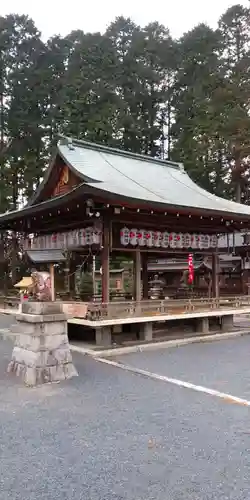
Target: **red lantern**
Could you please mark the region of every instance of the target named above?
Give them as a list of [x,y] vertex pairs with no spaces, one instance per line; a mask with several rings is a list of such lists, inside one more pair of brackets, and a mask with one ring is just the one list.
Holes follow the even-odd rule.
[[189,272],[188,276],[188,280],[189,284],[193,284],[194,278],[194,273],[193,258],[193,254],[190,253],[188,256],[188,272]]

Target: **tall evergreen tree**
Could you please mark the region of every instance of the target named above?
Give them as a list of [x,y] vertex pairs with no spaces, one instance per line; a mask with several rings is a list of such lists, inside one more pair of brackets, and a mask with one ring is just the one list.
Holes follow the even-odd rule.
[[225,188],[223,180],[226,175],[225,167],[221,159],[221,144],[218,124],[219,118],[214,101],[217,90],[223,82],[219,69],[218,53],[219,49],[219,35],[207,26],[203,23],[182,37],[179,44],[178,67],[174,89],[174,96],[175,118],[172,128],[173,140],[173,158],[183,161],[193,179],[207,189],[223,195]]
[[63,104],[62,115],[62,126],[65,133],[92,141],[101,142],[112,144],[116,144],[116,118],[119,107],[119,100],[115,90],[116,56],[111,43],[108,37],[99,33],[93,34],[85,34],[81,32],[77,32],[72,34],[68,39],[71,45],[64,82],[64,89],[62,95]]
[[249,177],[249,170],[250,140],[249,136],[250,124],[250,13],[250,9],[239,5],[235,5],[227,10],[221,18],[219,22],[219,31],[221,39],[222,56],[221,60],[224,83],[221,90],[220,102],[223,106],[222,115],[224,119],[223,129],[224,141],[227,146],[227,151],[228,171],[231,172],[231,179],[234,191],[236,201],[240,202],[249,197],[248,183]]

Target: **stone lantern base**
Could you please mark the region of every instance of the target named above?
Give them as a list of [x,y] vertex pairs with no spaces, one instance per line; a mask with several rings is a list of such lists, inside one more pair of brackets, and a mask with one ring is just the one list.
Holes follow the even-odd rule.
[[12,354],[12,358],[8,366],[8,371],[20,376],[24,383],[29,386],[34,386],[46,383],[62,381],[78,375],[76,370],[72,362],[72,358],[69,346],[67,331],[67,318],[62,312],[61,305],[55,302],[28,302],[22,304],[22,311],[16,316],[17,324],[13,326],[13,331],[16,335],[16,339]]

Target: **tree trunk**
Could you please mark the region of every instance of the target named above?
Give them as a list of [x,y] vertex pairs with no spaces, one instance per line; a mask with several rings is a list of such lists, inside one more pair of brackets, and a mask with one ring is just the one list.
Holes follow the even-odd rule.
[[241,187],[240,178],[239,180],[236,184],[235,195],[235,200],[237,203],[241,203]]

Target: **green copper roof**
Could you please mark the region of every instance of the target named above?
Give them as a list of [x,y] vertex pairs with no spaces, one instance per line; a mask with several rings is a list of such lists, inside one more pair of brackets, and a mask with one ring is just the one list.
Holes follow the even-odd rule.
[[[23,209],[0,215],[0,227],[12,227],[12,221],[18,218],[36,214],[49,207],[57,207],[71,199],[76,198],[87,192],[89,196],[93,194],[106,195],[106,200],[111,199],[111,203],[124,201],[147,205],[149,209],[158,205],[162,209],[167,211],[168,208],[198,210],[201,214],[205,211],[211,214],[242,217],[245,221],[245,227],[250,221],[250,206],[235,203],[216,196],[202,189],[191,180],[181,164],[169,161],[165,161],[147,156],[126,152],[95,144],[62,137],[59,141],[56,152],[45,174],[44,179],[33,197]],[[47,200],[44,191],[52,172],[57,155],[61,156],[72,171],[82,180],[81,184],[73,188],[69,193]]]
[[64,138],[58,142],[58,151],[69,166],[73,168],[88,185],[95,187],[107,193],[150,203],[158,203],[170,206],[208,210],[232,214],[250,215],[250,207],[226,200],[216,196],[204,190],[194,183],[185,171],[181,164],[126,152],[87,142]]

